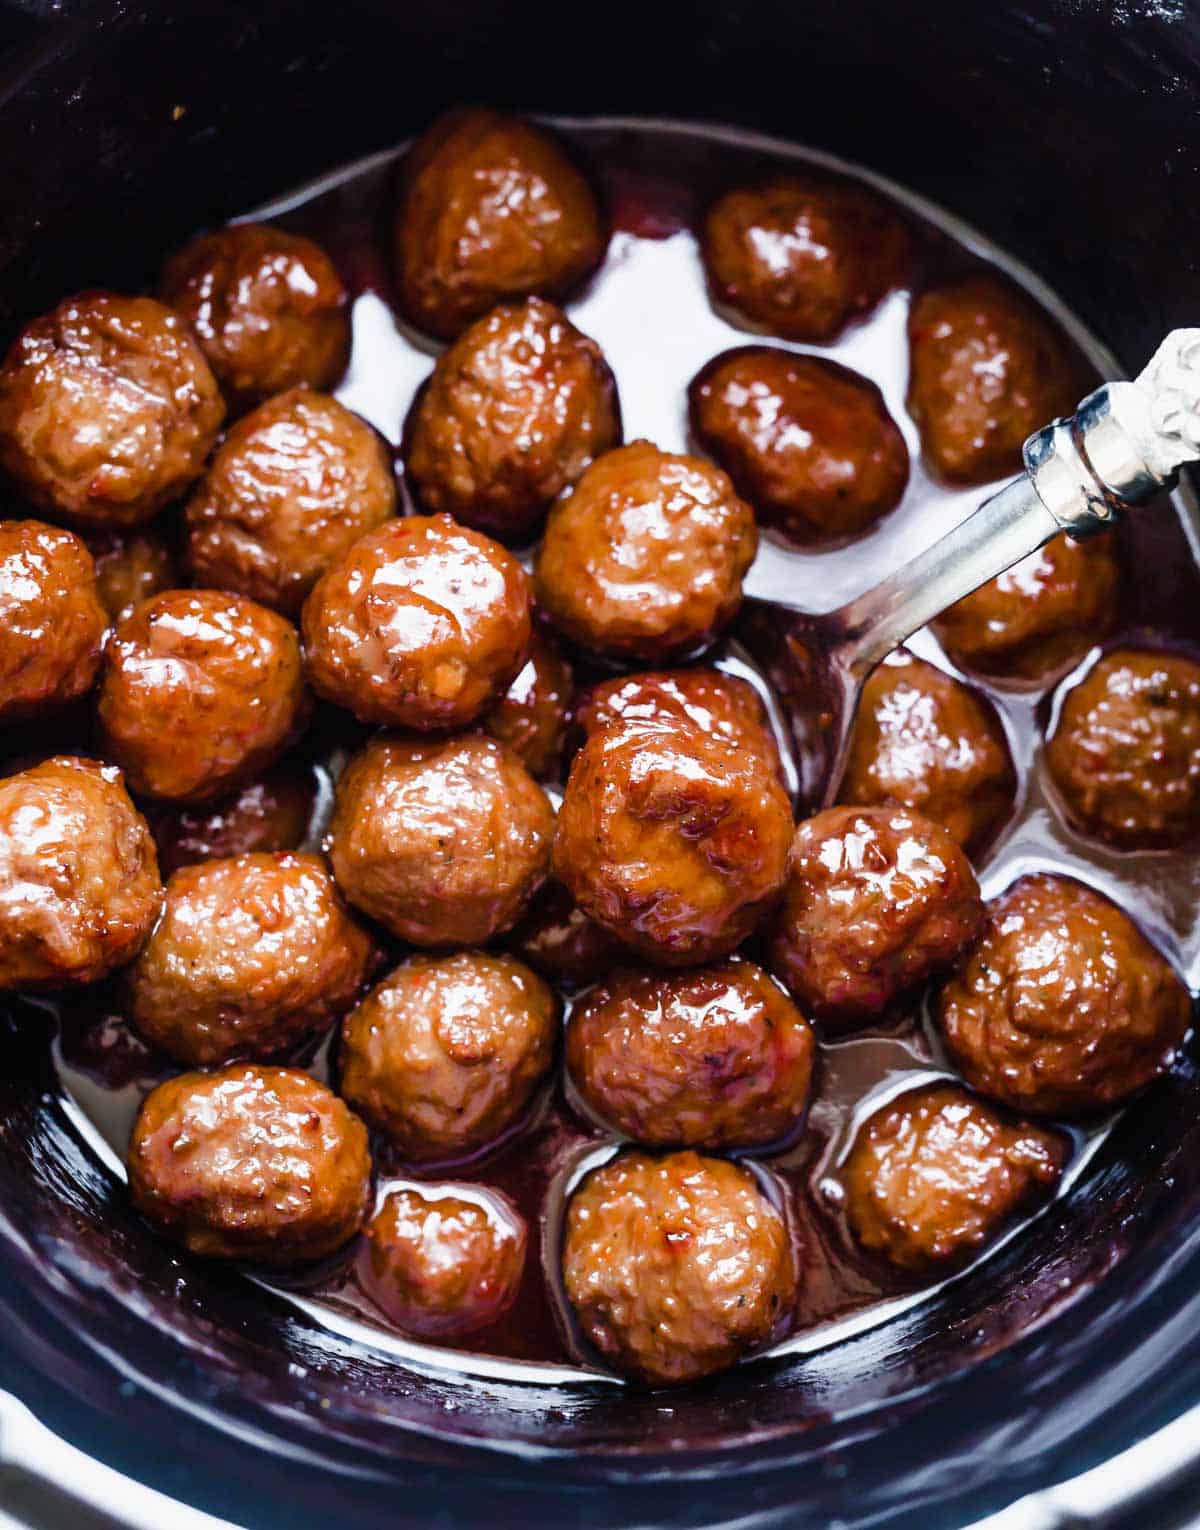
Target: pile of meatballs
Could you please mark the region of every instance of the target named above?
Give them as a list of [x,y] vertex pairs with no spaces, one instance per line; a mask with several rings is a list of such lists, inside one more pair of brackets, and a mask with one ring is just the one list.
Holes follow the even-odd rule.
[[[513,1136],[561,1063],[573,1103],[622,1145],[572,1187],[560,1236],[562,1287],[580,1332],[605,1364],[652,1386],[706,1377],[788,1333],[806,1255],[757,1160],[797,1141],[818,1073],[818,1037],[878,1025],[925,991],[954,1078],[908,1090],[866,1115],[838,1166],[848,1227],[862,1257],[920,1282],[956,1268],[1057,1185],[1070,1149],[1060,1126],[1122,1102],[1168,1066],[1190,1023],[1189,993],[1134,921],[1100,893],[1060,875],[1026,876],[985,905],[973,867],[1011,813],[1016,773],[995,707],[966,681],[900,650],[868,682],[837,806],[797,822],[777,741],[756,686],[710,662],[736,617],[762,525],[802,553],[864,538],[902,499],[911,463],[877,386],[819,352],[912,275],[913,237],[896,210],[860,186],[800,172],[726,190],[697,229],[714,305],[763,340],[717,356],[691,383],[692,456],[624,440],[616,387],[601,350],[559,307],[602,263],[609,232],[592,186],[561,144],[539,126],[481,109],[437,121],[402,158],[395,183],[391,300],[400,322],[445,345],[403,424],[403,501],[386,443],[332,396],[351,349],[347,291],[328,255],[302,235],[246,223],[201,236],[167,262],[156,297],[85,291],[25,327],[0,368],[0,457],[14,510],[0,526],[0,721],[21,741],[0,780],[0,989],[66,992],[110,982],[138,1036],[181,1068],[145,1098],[128,1147],[129,1195],[152,1227],[200,1257],[289,1267],[354,1256],[387,1319],[418,1338],[460,1342],[502,1317],[537,1246],[516,1207],[470,1183],[470,1163]],[[1128,851],[1177,846],[1200,830],[1200,666],[1182,652],[1111,649],[1067,693],[1043,753],[1048,778],[1072,831]],[[910,314],[910,408],[931,473],[958,486],[1016,472],[1023,438],[1079,398],[1072,358],[1045,317],[997,277],[976,274],[917,292]],[[943,615],[936,632],[958,670],[1024,686],[1058,680],[1114,625],[1120,572],[1110,540],[1057,541]],[[319,854],[310,852],[314,788],[293,759],[315,719],[349,744]],[[82,716],[83,753],[37,756],[28,724]],[[294,1061],[337,1026],[333,1090]],[[423,1176],[380,1197],[371,1181],[381,1154]]]

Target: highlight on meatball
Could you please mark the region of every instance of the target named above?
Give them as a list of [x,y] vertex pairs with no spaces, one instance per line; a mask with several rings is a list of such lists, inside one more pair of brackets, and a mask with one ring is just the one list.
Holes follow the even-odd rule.
[[558,986],[573,989],[594,982],[628,959],[626,948],[609,931],[585,914],[561,883],[550,878],[532,901],[526,913],[506,938],[506,943],[517,957],[544,977]]
[[536,780],[555,779],[560,764],[567,730],[573,683],[571,667],[553,643],[535,632],[531,640],[526,663],[511,683],[506,693],[483,721],[484,730],[516,753]]
[[0,726],[26,720],[73,702],[91,690],[99,668],[101,645],[108,620],[99,598],[94,563],[83,542],[71,533],[32,519],[0,521]]
[[127,617],[137,605],[166,590],[179,587],[181,578],[174,554],[166,537],[154,527],[143,527],[125,531],[89,532],[84,539],[94,562],[99,599],[112,625]]
[[186,865],[257,852],[269,852],[298,849],[307,836],[317,794],[317,780],[310,765],[283,762],[226,797],[210,802],[189,806],[154,805],[148,815],[164,876]]

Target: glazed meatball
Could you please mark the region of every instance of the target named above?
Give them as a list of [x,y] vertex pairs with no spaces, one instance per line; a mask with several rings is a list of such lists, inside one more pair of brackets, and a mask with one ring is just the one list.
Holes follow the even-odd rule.
[[282,763],[224,799],[191,807],[155,805],[148,814],[157,847],[160,867],[165,875],[191,863],[255,853],[297,849],[307,836],[316,798],[316,780],[310,767]]
[[422,730],[467,726],[501,698],[525,662],[531,634],[529,587],[524,570],[510,553],[490,539],[443,516],[398,518],[359,539],[323,574],[305,603],[302,622],[309,679],[317,693],[351,711],[359,720]]
[[516,545],[530,540],[552,500],[577,481],[593,460],[620,442],[621,429],[615,382],[597,343],[580,333],[556,306],[532,297],[519,306],[500,306],[475,323],[439,358],[428,384],[420,391],[405,429],[404,455],[407,479],[426,511],[450,513],[458,520]]
[[586,1336],[605,1359],[630,1376],[654,1386],[683,1384],[717,1372],[770,1341],[785,1324],[795,1300],[795,1267],[786,1224],[746,1168],[685,1150],[655,1159],[639,1152],[627,1152],[590,1173],[572,1198],[568,1210],[563,1255],[564,1288]]
[[1170,966],[1125,914],[1101,894],[1067,877],[1034,874],[1020,879],[990,904],[983,937],[959,973],[948,981],[937,1000],[936,1019],[951,1056],[968,1083],[990,1098],[1037,1115],[1073,1117],[1107,1108],[1137,1091],[1169,1066],[1190,1022],[1190,996]]
[[207,801],[227,793],[274,762],[299,730],[305,709],[299,646],[293,627],[279,615],[239,595],[203,590],[166,592],[139,606],[113,630],[106,648],[99,695],[99,718],[107,752],[124,769],[132,790],[144,796],[184,802]]
[[753,505],[760,518],[801,546],[841,544],[859,537],[899,504],[909,477],[908,449],[875,384],[832,361],[766,347],[749,347],[717,356],[695,378],[688,389],[691,429],[700,446],[728,472],[738,492]]
[[299,385],[326,390],[337,383],[346,368],[351,340],[347,293],[328,255],[311,239],[263,225],[237,224],[197,238],[171,258],[163,273],[161,297],[190,323],[231,407],[239,412],[270,396]]
[[241,1065],[210,1073],[186,1073],[162,1083],[146,1098],[134,1125],[128,1155],[129,1187],[135,1208],[161,1233],[199,1256],[250,1261],[280,1267],[322,1259],[342,1247],[361,1228],[368,1209],[371,1169],[366,1128],[329,1089],[297,1069]]
[[512,751],[493,739],[470,735],[444,740],[375,739],[351,762],[338,783],[327,845],[335,877],[348,899],[394,934],[416,946],[480,945],[513,925],[547,875],[555,817],[548,799]]
[[859,1129],[841,1174],[847,1222],[861,1246],[906,1273],[930,1276],[966,1262],[998,1234],[1014,1215],[1049,1196],[1060,1179],[1068,1151],[1064,1137],[1024,1122],[1010,1120],[954,1084],[941,1084],[908,1091],[875,1112]]
[[688,723],[669,727],[628,723],[595,732],[573,761],[554,840],[554,870],[584,911],[649,961],[670,966],[695,964],[728,955],[752,930],[783,887],[793,826],[788,800],[778,780],[760,754],[740,749]]
[[982,850],[1010,813],[1015,795],[1015,774],[1002,726],[991,704],[968,686],[903,650],[897,650],[870,676],[863,688],[840,789],[840,802],[853,805],[893,804],[914,809],[946,828],[969,853]]
[[556,775],[565,740],[572,689],[572,670],[555,646],[536,633],[531,641],[527,660],[498,704],[484,719],[485,731],[515,751],[535,779],[550,779]]
[[153,841],[145,822],[128,797],[119,770],[89,760],[60,756],[0,780],[0,990],[67,987],[96,981],[133,959],[158,916],[163,896]]
[[197,584],[236,591],[289,615],[297,613],[318,577],[361,536],[393,516],[396,506],[396,482],[385,444],[370,425],[329,396],[297,388],[268,400],[237,423],[224,439],[186,509],[189,562]]
[[341,1052],[341,1092],[371,1125],[384,1132],[408,1160],[425,1161],[459,1158],[492,1142],[517,1120],[552,1066],[558,1027],[557,1002],[544,981],[511,957],[472,951],[442,956],[414,955],[402,963],[344,1022]]
[[498,303],[534,294],[557,299],[564,297],[600,264],[607,240],[591,187],[551,135],[527,121],[478,107],[442,115],[412,146],[401,164],[394,226],[397,298],[403,314],[415,327],[450,340]]
[[770,941],[770,964],[806,1011],[832,1022],[861,1022],[881,1018],[897,998],[951,965],[980,933],[984,911],[975,874],[959,845],[946,830],[917,813],[895,807],[837,807],[820,813],[799,826],[791,850],[784,898]]
[[582,911],[562,884],[551,878],[534,899],[525,915],[510,933],[506,942],[521,960],[555,984],[568,988],[576,988],[595,981],[628,958],[626,949],[614,936]]
[[165,537],[153,528],[141,528],[128,531],[92,532],[84,538],[94,561],[99,598],[111,623],[115,624],[129,615],[136,606],[165,590],[179,587],[181,580],[173,552]]
[[665,453],[643,440],[607,453],[586,471],[571,494],[551,511],[536,562],[536,591],[539,605],[566,637],[606,657],[626,661],[650,661],[687,654],[707,646],[735,615],[742,601],[742,580],[755,556],[757,537],[752,510],[736,495],[727,475],[698,458]]
[[32,718],[78,699],[91,689],[99,669],[102,639],[108,622],[99,597],[93,560],[78,537],[35,520],[0,520],[0,727]]
[[188,326],[177,314],[152,299],[93,292],[70,298],[26,328],[15,340],[0,370],[0,464],[34,504],[84,527],[129,527],[145,521],[181,493],[200,472],[225,414],[216,381]]

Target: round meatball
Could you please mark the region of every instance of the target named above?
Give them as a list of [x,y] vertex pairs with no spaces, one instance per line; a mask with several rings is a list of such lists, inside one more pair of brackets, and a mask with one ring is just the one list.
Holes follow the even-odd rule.
[[564,1288],[587,1338],[607,1361],[638,1380],[657,1386],[687,1383],[722,1370],[775,1337],[789,1318],[796,1295],[795,1265],[786,1224],[745,1167],[684,1150],[658,1158],[628,1151],[589,1174],[568,1207],[563,1254]]
[[555,817],[548,799],[512,751],[493,739],[469,734],[443,741],[378,737],[351,761],[338,783],[327,845],[335,877],[348,899],[398,937],[414,945],[438,947],[481,944],[512,926],[547,876]]
[[297,613],[318,577],[360,537],[396,513],[396,483],[386,445],[370,425],[329,396],[296,388],[267,401],[237,423],[226,436],[187,506],[188,558],[197,584],[236,591],[289,615]]
[[1101,1110],[1131,1095],[1167,1068],[1190,1023],[1190,995],[1167,962],[1122,911],[1102,895],[1070,878],[1041,874],[1021,878],[990,904],[983,937],[963,967],[942,989],[936,1008],[937,1022],[954,1063],[978,1092],[1020,1110],[1040,1115],[1074,1117]]
[[537,603],[564,634],[584,647],[613,659],[651,661],[701,650],[730,622],[741,604],[743,580],[758,547],[753,511],[736,495],[727,475],[696,457],[665,453],[643,440],[607,453],[587,470],[570,495],[551,510],[536,560]]
[[947,673],[899,649],[872,673],[863,688],[840,789],[840,802],[866,806],[892,804],[913,809],[946,828],[969,853],[982,850],[1011,812],[1017,783],[1004,731],[995,710],[983,697]]
[[93,560],[78,537],[35,520],[0,520],[0,725],[11,725],[77,700],[91,689],[99,669],[102,639],[108,622],[100,601]]
[[933,1275],[967,1262],[1017,1214],[1049,1196],[1060,1179],[1069,1148],[1060,1134],[1007,1118],[954,1084],[939,1084],[908,1091],[873,1113],[858,1131],[841,1173],[847,1222],[861,1246],[907,1274]]
[[523,569],[512,555],[492,540],[443,516],[399,518],[360,538],[321,577],[304,605],[302,622],[309,679],[317,693],[353,712],[361,721],[425,730],[467,726],[501,698],[525,662],[531,635],[529,584]]
[[552,991],[539,977],[509,956],[471,951],[442,956],[413,955],[399,965],[344,1021],[341,1051],[341,1092],[372,1125],[385,1133],[409,1161],[456,1159],[491,1143],[516,1121],[551,1068],[558,1031],[558,1007]]
[[919,427],[924,454],[935,471],[952,484],[978,485],[1022,470],[1022,447],[1028,436],[1058,416],[1073,414],[1085,383],[1060,334],[1028,298],[992,275],[978,275],[921,295],[913,305],[909,319],[910,375],[906,407]]
[[60,756],[0,780],[0,990],[65,987],[97,981],[134,958],[158,916],[163,896],[153,841],[145,822],[128,797],[119,770],[89,760]]
[[909,477],[908,449],[876,386],[860,375],[831,361],[767,347],[748,347],[719,355],[698,374],[689,387],[690,428],[703,449],[717,461],[760,516],[800,546],[843,544],[860,536],[899,504]]
[[557,774],[566,734],[572,689],[572,671],[565,659],[550,642],[535,633],[532,639],[527,660],[500,701],[484,719],[485,731],[515,751],[535,779],[550,779]]
[[526,1224],[512,1203],[495,1192],[480,1192],[477,1199],[467,1199],[453,1187],[405,1187],[389,1193],[368,1225],[359,1270],[363,1285],[384,1314],[403,1331],[427,1339],[455,1339],[475,1333],[495,1322],[513,1303],[524,1271],[528,1237]]
[[442,115],[412,146],[401,163],[394,225],[396,289],[400,309],[414,327],[450,340],[496,304],[534,294],[557,299],[564,297],[601,263],[607,240],[593,191],[553,136],[522,119],[475,107]]
[[555,984],[568,988],[576,988],[595,981],[615,968],[627,954],[623,945],[611,934],[582,911],[562,884],[551,878],[534,899],[525,915],[511,932],[506,942],[521,960]]
[[145,1100],[133,1127],[128,1156],[129,1187],[134,1206],[161,1233],[202,1257],[245,1260],[280,1267],[322,1259],[342,1247],[361,1228],[368,1210],[371,1164],[365,1127],[328,1088],[296,1069],[242,1065],[211,1073],[186,1073],[160,1084]]
[[158,805],[148,814],[162,871],[167,874],[187,865],[251,853],[297,849],[306,839],[316,800],[317,782],[311,767],[282,763],[229,796],[210,803],[179,807]]
[[85,527],[130,527],[146,520],[179,495],[200,472],[222,422],[224,407],[213,374],[186,323],[176,314],[153,299],[92,292],[68,299],[26,328],[14,342],[0,370],[0,463],[32,503]]
[[326,390],[337,383],[346,368],[351,340],[347,292],[329,256],[309,238],[260,224],[237,224],[196,238],[168,261],[163,274],[160,296],[190,323],[232,409],[240,411],[299,384]]
[[227,793],[274,762],[296,734],[304,718],[305,702],[299,646],[294,628],[279,615],[239,595],[201,590],[166,592],[139,606],[113,630],[106,648],[99,695],[99,717],[107,753],[123,767],[132,789],[143,796],[186,802],[207,801]]
[[129,615],[136,606],[165,590],[178,587],[181,581],[174,555],[166,539],[152,527],[127,531],[93,532],[84,538],[94,561],[99,598],[111,623],[115,624]]
[[862,1022],[882,1017],[896,999],[951,965],[979,934],[985,914],[975,874],[957,842],[946,830],[917,813],[895,807],[836,807],[801,823],[792,844],[784,899],[770,941],[770,964],[805,1010],[829,1021]]
[[579,332],[556,306],[532,297],[519,306],[500,306],[476,322],[439,358],[428,384],[420,391],[405,428],[404,455],[407,478],[425,510],[452,514],[456,519],[517,545],[530,539],[553,499],[576,482],[594,459],[620,442],[621,428],[615,381],[597,343]]

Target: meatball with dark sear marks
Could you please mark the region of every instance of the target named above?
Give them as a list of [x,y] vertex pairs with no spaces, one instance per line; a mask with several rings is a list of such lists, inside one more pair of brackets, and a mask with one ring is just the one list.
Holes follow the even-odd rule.
[[562,987],[575,988],[594,982],[628,959],[627,950],[611,933],[583,912],[562,884],[551,878],[534,899],[526,913],[510,933],[505,942],[517,957],[549,980]]
[[742,601],[742,582],[758,547],[753,514],[722,471],[696,457],[665,453],[644,440],[607,453],[588,469],[568,497],[552,508],[536,560],[537,603],[569,639],[606,657],[626,661],[683,657],[708,645],[735,615]]
[[866,378],[829,360],[766,347],[752,347],[723,353],[703,368],[688,388],[691,429],[700,446],[728,472],[738,492],[753,505],[759,517],[799,546],[841,544],[861,536],[899,504],[909,477],[909,452],[878,388]]
[[387,1135],[406,1159],[421,1162],[455,1159],[490,1144],[517,1120],[551,1068],[558,1034],[558,1005],[552,990],[535,974],[509,956],[470,951],[443,956],[414,955],[399,965],[344,1021],[341,1049],[341,1092],[369,1123]]
[[1076,1117],[1103,1110],[1135,1093],[1169,1066],[1191,1020],[1189,993],[1168,963],[1118,907],[1089,887],[1066,877],[1041,874],[1021,878],[988,906],[988,920],[982,938],[961,970],[946,983],[937,1000],[936,1020],[952,1059],[972,1088],[1004,1104],[1037,1115]]
[[134,1206],[162,1234],[202,1257],[251,1261],[277,1267],[313,1262],[336,1252],[358,1232],[367,1214],[371,1171],[367,1134],[362,1123],[329,1089],[297,1069],[241,1065],[210,1073],[185,1073],[158,1086],[145,1100],[133,1127],[128,1156],[129,1187]]
[[572,669],[552,643],[535,632],[532,638],[527,660],[500,701],[484,719],[483,726],[488,733],[512,749],[521,759],[536,780],[552,779],[557,773],[566,736],[572,691]]
[[90,760],[60,755],[0,781],[0,990],[59,988],[95,982],[132,960],[157,919],[163,897],[153,841],[146,823],[128,797],[119,770]]
[[164,876],[184,866],[256,852],[270,852],[297,849],[306,838],[315,805],[317,782],[311,767],[284,762],[227,797],[210,803],[179,807],[155,805],[148,814]]
[[790,1315],[796,1295],[795,1265],[786,1224],[746,1168],[686,1150],[657,1158],[629,1151],[590,1173],[569,1202],[563,1251],[564,1290],[589,1341],[616,1369],[652,1386],[684,1384],[720,1371],[779,1335]]
[[108,620],[100,601],[93,560],[83,542],[71,533],[31,519],[0,521],[0,726],[31,719],[76,700],[91,690],[100,665],[101,645]]
[[126,531],[88,533],[84,539],[94,561],[99,597],[111,623],[118,623],[131,613],[137,605],[166,590],[179,587],[181,579],[174,555],[166,538],[154,528],[147,527]]
[[406,423],[403,448],[407,478],[424,510],[447,513],[508,543],[529,541],[554,498],[576,482],[593,460],[620,442],[621,430],[615,380],[596,342],[579,332],[556,306],[532,297],[519,306],[500,306],[475,323],[439,358]]

